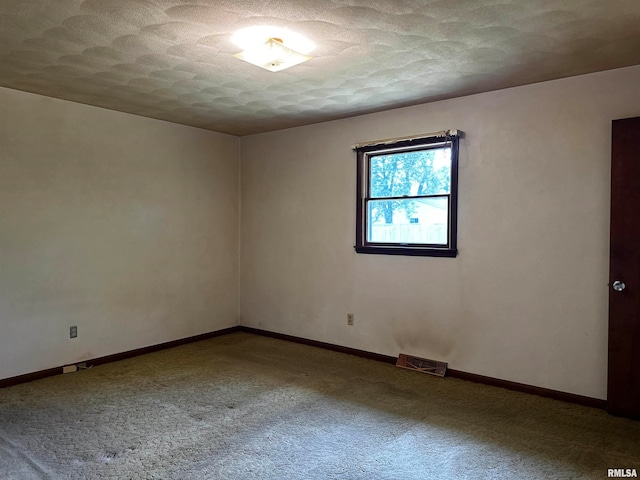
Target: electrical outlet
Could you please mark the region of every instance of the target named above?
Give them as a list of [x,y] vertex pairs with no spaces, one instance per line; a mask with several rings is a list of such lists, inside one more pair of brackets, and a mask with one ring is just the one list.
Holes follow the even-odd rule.
[[354,314],[350,313],[348,314],[347,315],[347,325],[353,326],[354,324]]
[[78,331],[77,326],[70,326],[70,328],[69,332],[70,338],[76,338],[78,335]]

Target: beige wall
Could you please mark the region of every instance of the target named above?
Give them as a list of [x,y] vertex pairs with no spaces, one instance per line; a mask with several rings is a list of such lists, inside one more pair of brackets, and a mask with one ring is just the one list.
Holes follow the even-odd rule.
[[[241,324],[390,355],[403,352],[449,362],[451,368],[598,398],[606,398],[610,128],[613,119],[640,115],[640,66],[461,98],[349,119],[242,138]],[[354,254],[355,156],[349,147],[359,142],[440,130],[453,127],[467,132],[461,146],[458,259]],[[355,326],[346,326],[346,313],[355,313]]]
[[[230,136],[0,88],[0,379],[16,375],[212,331],[237,324],[238,262],[238,138]],[[69,340],[69,325],[78,325],[79,338]]]

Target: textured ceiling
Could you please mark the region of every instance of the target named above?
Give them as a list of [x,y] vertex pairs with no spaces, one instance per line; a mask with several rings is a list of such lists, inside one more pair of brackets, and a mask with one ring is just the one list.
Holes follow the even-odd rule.
[[[272,1],[236,0],[207,1],[145,0],[0,0],[0,85],[107,108],[238,135],[274,130],[435,100],[625,66],[640,64],[640,0],[276,0]],[[311,61],[275,74],[233,58],[239,50],[230,40],[236,30],[251,25],[278,25],[305,35],[318,45]]]

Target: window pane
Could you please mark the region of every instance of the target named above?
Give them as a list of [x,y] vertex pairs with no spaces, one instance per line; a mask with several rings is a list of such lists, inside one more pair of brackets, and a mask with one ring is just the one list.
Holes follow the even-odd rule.
[[367,241],[377,243],[406,243],[447,245],[448,234],[447,230],[448,220],[448,196],[417,199],[383,200],[372,200],[368,202],[367,221],[368,228]]
[[370,183],[369,197],[373,198],[445,194],[450,193],[451,162],[451,148],[438,148],[419,151],[397,153],[371,156],[369,165]]

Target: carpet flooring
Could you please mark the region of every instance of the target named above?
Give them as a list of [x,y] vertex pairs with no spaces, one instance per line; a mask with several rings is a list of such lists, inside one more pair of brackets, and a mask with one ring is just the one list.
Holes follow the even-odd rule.
[[0,479],[9,479],[353,479],[604,479],[609,468],[640,468],[640,422],[610,416],[603,411],[449,378],[443,379],[352,356],[245,333],[233,334],[0,390]]

